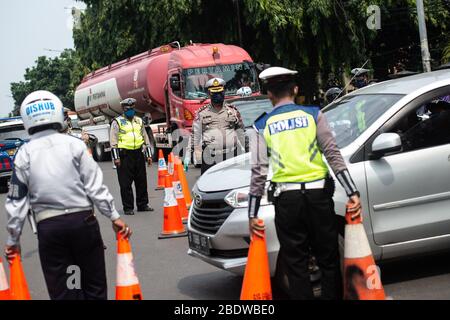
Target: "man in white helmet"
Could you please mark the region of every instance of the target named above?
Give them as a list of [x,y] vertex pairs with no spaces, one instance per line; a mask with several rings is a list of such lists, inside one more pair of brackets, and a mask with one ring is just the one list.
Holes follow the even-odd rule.
[[[25,220],[30,211],[36,220],[40,259],[49,295],[52,300],[93,299],[107,299],[104,247],[98,223],[94,212],[94,205],[105,216],[111,220],[114,231],[120,233],[126,238],[131,235],[131,230],[121,219],[115,207],[112,195],[104,184],[102,171],[88,153],[85,143],[80,139],[59,132],[63,127],[64,120],[62,103],[58,97],[47,91],[36,91],[27,96],[22,104],[20,112],[26,129],[30,135],[30,141],[22,146],[15,156],[14,167],[9,194],[6,201],[8,239],[5,248],[5,254],[9,261],[20,252],[20,238]],[[81,288],[70,289],[67,285],[67,280],[74,265],[81,270]]]
[[224,102],[225,98],[225,81],[220,78],[211,78],[205,85],[208,91],[211,103],[204,106],[197,111],[194,119],[190,141],[186,155],[184,159],[184,165],[187,170],[192,152],[197,163],[201,163],[201,174],[211,167],[220,162],[238,155],[239,154],[245,153],[245,136],[244,127],[240,113],[235,107],[228,103]]

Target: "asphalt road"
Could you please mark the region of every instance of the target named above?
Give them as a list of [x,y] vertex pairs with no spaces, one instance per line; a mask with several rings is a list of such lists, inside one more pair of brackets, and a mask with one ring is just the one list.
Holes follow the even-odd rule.
[[[157,235],[161,232],[163,213],[163,190],[155,191],[157,169],[155,165],[147,171],[150,203],[155,209],[153,213],[140,212],[133,216],[124,216],[125,221],[133,228],[132,244],[136,270],[140,281],[144,299],[239,299],[242,278],[211,266],[186,254],[188,248],[187,237],[159,240]],[[382,279],[387,295],[396,300],[407,299],[450,299],[450,253],[387,264],[381,267]],[[23,231],[22,240],[23,263],[32,299],[49,299],[40,265],[36,239],[27,223]],[[116,244],[110,221],[99,214],[99,220],[104,241],[107,248],[105,252],[108,283],[108,299],[114,299],[115,292]],[[104,174],[104,180],[116,200],[116,205],[122,214],[120,196],[116,173],[109,161],[100,164]],[[5,222],[5,208],[0,206],[0,227],[3,243],[6,239]],[[200,174],[199,170],[191,167],[187,176],[191,188]],[[4,193],[0,197],[0,203],[4,203],[5,197]]]

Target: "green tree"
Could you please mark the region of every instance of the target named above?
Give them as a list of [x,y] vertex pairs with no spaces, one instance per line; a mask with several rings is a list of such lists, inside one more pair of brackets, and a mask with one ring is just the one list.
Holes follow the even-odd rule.
[[86,71],[82,66],[79,59],[73,50],[68,49],[61,53],[60,57],[50,58],[44,56],[38,57],[33,67],[26,69],[24,77],[26,81],[22,81],[15,83],[11,83],[11,92],[16,105],[20,105],[27,95],[32,92],[38,90],[49,90],[60,98],[64,106],[73,109],[74,107],[74,90],[76,86],[80,81]]
[[[315,80],[320,76],[319,71],[323,69],[334,70],[361,60],[365,53],[365,42],[368,33],[365,28],[357,29],[358,24],[365,24],[365,14],[353,14],[364,9],[360,1],[350,1],[350,5],[344,9],[340,1],[316,0],[235,0],[212,1],[208,0],[145,1],[131,0],[85,0],[87,8],[81,20],[81,28],[74,32],[75,45],[81,57],[81,62],[91,70],[117,61],[157,46],[176,40],[184,44],[191,40],[195,42],[220,42],[238,45],[240,41],[237,25],[236,4],[240,6],[243,41],[243,45],[255,60],[299,69],[307,91],[314,91]],[[349,55],[349,50],[355,54]]]
[[[83,66],[92,70],[175,40],[185,44],[191,40],[195,42],[220,42],[239,45],[242,39],[243,46],[255,60],[299,70],[301,87],[310,99],[331,72],[339,75],[370,60],[366,66],[374,69],[376,77],[384,79],[395,65],[402,64],[407,68],[417,70],[421,69],[419,39],[415,0],[218,0],[85,0],[87,8],[81,19],[81,28],[74,31],[75,45]],[[439,61],[446,43],[449,23],[449,0],[425,0],[427,23],[432,59]],[[378,4],[381,9],[382,27],[380,31],[369,30],[366,26],[368,5]],[[235,6],[239,6],[242,36],[239,40],[237,11]]]

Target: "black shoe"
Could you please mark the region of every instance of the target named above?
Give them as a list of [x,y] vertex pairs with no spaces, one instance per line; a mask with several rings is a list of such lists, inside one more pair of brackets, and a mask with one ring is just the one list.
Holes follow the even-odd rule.
[[134,215],[134,211],[132,210],[124,210],[124,214],[127,215]]
[[148,205],[144,206],[146,207],[138,208],[137,212],[138,211],[139,212],[143,212],[154,211],[154,209]]

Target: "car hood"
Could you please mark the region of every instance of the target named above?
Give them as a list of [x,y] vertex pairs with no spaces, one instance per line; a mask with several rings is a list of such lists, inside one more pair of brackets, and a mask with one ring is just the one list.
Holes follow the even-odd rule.
[[[205,192],[216,192],[230,190],[250,186],[251,174],[250,153],[246,153],[239,156],[224,161],[208,169],[197,181],[196,185],[199,190]],[[341,151],[343,158],[347,162],[349,157],[348,148],[343,148]],[[268,179],[269,181],[272,176],[271,166],[269,166]],[[333,175],[331,168],[329,172]],[[325,163],[327,163],[325,157],[324,159]]]
[[197,187],[200,191],[207,192],[213,192],[229,190],[238,188],[250,185],[251,172],[250,157],[250,153],[245,153],[247,154],[240,155],[231,159],[226,160],[214,166],[205,172],[197,181]]

